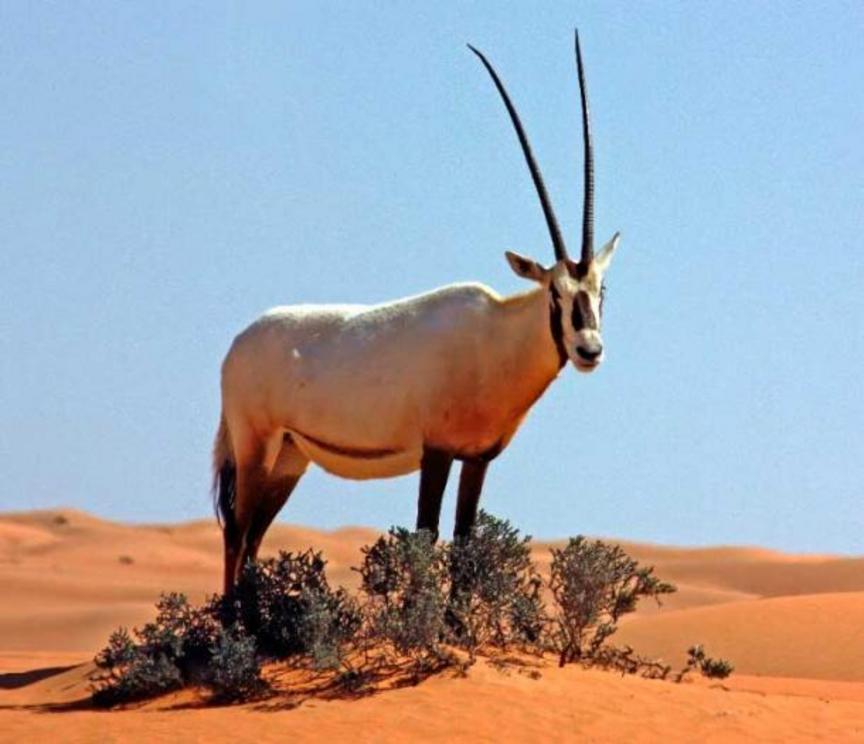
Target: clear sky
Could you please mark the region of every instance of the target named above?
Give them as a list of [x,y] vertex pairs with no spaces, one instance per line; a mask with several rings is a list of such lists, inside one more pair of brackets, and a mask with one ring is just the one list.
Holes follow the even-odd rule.
[[[598,242],[620,229],[623,240],[608,278],[605,320],[606,364],[590,378],[566,368],[490,471],[483,506],[539,537],[584,533],[679,543],[753,543],[793,550],[864,552],[864,6],[859,2],[709,3],[141,3],[0,1],[0,510],[71,505],[111,518],[145,522],[209,516],[210,448],[219,410],[219,364],[234,334],[271,305],[313,301],[378,302],[461,280],[479,280],[507,294],[524,288],[502,258],[508,248],[548,261],[553,254],[539,206],[507,116],[486,73],[464,45],[470,41],[490,55],[520,110],[572,249],[578,251],[581,201],[581,147],[571,29],[581,28],[596,133]],[[417,476],[355,484],[312,470],[280,517],[316,526],[413,524]],[[452,525],[454,477],[441,520],[446,534]]]

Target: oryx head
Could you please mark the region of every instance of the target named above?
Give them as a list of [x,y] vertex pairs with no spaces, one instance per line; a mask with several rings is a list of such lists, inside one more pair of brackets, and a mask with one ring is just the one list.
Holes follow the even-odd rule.
[[578,31],[575,36],[575,47],[581,98],[584,152],[584,198],[582,247],[579,262],[569,256],[540,172],[518,115],[499,77],[484,55],[472,46],[467,45],[480,59],[491,76],[504,102],[516,131],[543,209],[555,252],[555,264],[548,269],[534,260],[508,251],[506,255],[512,268],[519,276],[536,281],[548,289],[549,297],[551,330],[563,364],[568,357],[580,371],[589,372],[595,369],[603,359],[603,346],[601,331],[605,273],[619,242],[618,232],[595,256],[593,245],[593,206],[594,186],[593,153],[588,102]]

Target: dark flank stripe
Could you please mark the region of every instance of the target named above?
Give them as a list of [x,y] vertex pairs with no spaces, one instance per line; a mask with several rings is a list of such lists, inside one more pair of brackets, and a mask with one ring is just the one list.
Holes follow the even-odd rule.
[[[399,454],[402,450],[389,448],[360,448],[352,447],[330,443],[309,435],[302,432],[296,431],[298,435],[324,450],[334,454],[356,459],[378,459]],[[285,439],[291,439],[291,432],[286,432]]]
[[560,295],[553,282],[550,287],[550,329],[559,357],[559,370],[566,364],[568,357],[564,343],[563,334],[562,311],[560,301]]

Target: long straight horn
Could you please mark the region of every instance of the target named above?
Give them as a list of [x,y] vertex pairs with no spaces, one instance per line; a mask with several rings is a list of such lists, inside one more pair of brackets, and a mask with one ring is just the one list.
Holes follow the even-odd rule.
[[583,131],[584,167],[584,187],[583,228],[581,258],[581,263],[586,267],[593,258],[594,197],[594,167],[593,146],[590,123],[590,114],[578,29],[575,32],[575,49],[580,89]]
[[533,155],[532,150],[518,115],[501,81],[492,66],[483,54],[469,43],[468,48],[477,55],[491,76],[505,104],[518,137],[537,192],[540,200],[554,248],[556,261],[560,261],[568,258],[567,250],[546,190],[545,185]]

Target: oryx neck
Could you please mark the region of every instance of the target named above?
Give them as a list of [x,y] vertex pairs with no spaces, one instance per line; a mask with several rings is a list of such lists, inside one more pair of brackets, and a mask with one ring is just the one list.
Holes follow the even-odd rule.
[[545,385],[557,376],[567,359],[563,344],[563,333],[560,306],[553,302],[549,290],[544,287],[535,287],[528,291],[505,298],[504,304],[512,320],[514,337],[518,338],[520,351],[525,356],[524,363],[532,367],[532,375],[546,380]]

